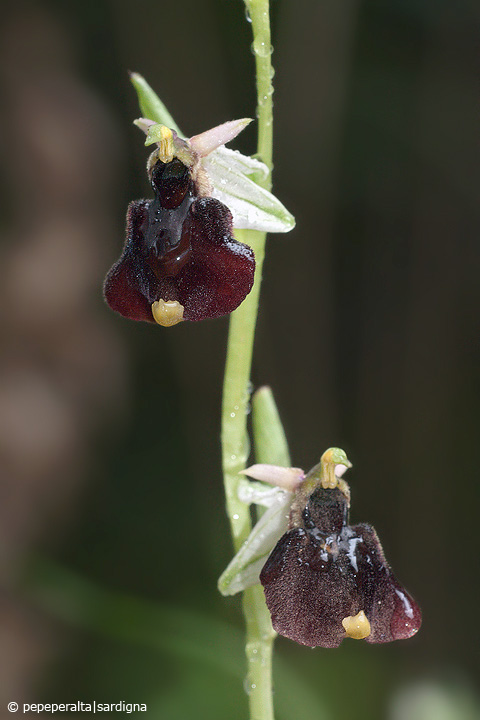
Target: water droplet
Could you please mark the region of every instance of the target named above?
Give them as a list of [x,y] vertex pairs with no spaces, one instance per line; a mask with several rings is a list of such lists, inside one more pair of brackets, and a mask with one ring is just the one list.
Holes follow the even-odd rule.
[[267,57],[272,54],[273,50],[273,46],[268,44],[258,38],[251,44],[251,49],[253,53],[261,57]]
[[231,460],[236,460],[236,455],[234,454],[231,455]]
[[250,663],[258,663],[260,659],[261,652],[260,651],[258,642],[251,642],[247,643],[246,650],[246,654],[248,659]]
[[235,418],[236,414],[235,412],[231,412],[230,415],[231,418]]
[[250,695],[252,691],[256,690],[256,684],[251,682],[248,676],[247,676],[244,681],[244,689],[247,695]]
[[237,520],[239,519],[239,515],[236,513],[232,516],[233,518],[233,520]]

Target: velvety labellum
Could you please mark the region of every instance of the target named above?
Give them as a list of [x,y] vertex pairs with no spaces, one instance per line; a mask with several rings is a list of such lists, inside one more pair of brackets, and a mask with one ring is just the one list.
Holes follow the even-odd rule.
[[232,236],[232,215],[225,205],[210,197],[198,197],[189,168],[177,159],[167,163],[157,161],[151,170],[151,182],[155,199],[132,202],[128,208],[126,241],[122,255],[107,275],[104,287],[105,298],[110,307],[127,318],[154,322],[151,305],[156,301],[176,301],[184,307],[183,319],[195,321],[225,315],[237,308],[250,291],[253,284],[255,265],[253,251]]
[[329,648],[338,646],[347,635],[342,621],[356,616],[363,611],[370,625],[370,634],[364,639],[371,643],[381,643],[410,637],[417,632],[421,623],[421,613],[417,604],[395,578],[387,562],[375,530],[367,524],[348,526],[348,501],[338,488],[332,489],[316,488],[309,498],[301,516],[300,526],[292,527],[281,537],[261,571],[260,578],[271,615],[274,629],[280,634],[310,647],[321,646]]

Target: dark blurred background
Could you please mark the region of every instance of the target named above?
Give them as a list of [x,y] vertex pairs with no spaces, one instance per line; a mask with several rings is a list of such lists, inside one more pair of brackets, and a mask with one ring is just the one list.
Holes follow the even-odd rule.
[[[0,319],[3,337],[0,370],[0,717],[8,717],[6,702],[142,702],[161,720],[240,720],[247,717],[239,599],[221,599],[215,581],[231,557],[220,472],[219,413],[228,320],[183,324],[170,330],[131,323],[113,315],[102,303],[101,279],[122,248],[126,203],[148,194],[143,138],[131,122],[139,113],[126,70],[140,71],[157,91],[185,133],[191,135],[232,118],[255,115],[254,58],[250,51],[251,33],[241,0],[202,0],[125,2],[40,0],[3,5],[0,35],[1,130]],[[253,375],[254,385],[271,384],[287,431],[294,465],[309,469],[329,445],[343,446],[355,466],[349,475],[353,498],[352,520],[374,523],[396,573],[423,607],[424,626],[413,640],[381,647],[348,641],[336,651],[310,650],[279,639],[275,669],[278,720],[383,720],[461,720],[479,716],[474,697],[479,661],[478,396],[479,381],[477,192],[474,73],[479,14],[474,2],[435,0],[271,0],[275,79],[275,192],[298,219],[294,232],[269,238]],[[255,152],[255,127],[250,126],[234,145],[246,153]]]

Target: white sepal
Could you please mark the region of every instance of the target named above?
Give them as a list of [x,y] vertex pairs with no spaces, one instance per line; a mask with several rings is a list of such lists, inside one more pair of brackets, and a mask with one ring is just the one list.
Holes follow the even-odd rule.
[[218,161],[228,165],[232,171],[249,176],[253,175],[262,180],[267,178],[269,170],[266,164],[254,157],[244,155],[237,150],[233,150],[222,145],[215,152],[215,156]]
[[284,490],[276,489],[276,496],[275,500],[253,528],[248,538],[228,566],[218,581],[218,587],[222,595],[233,595],[259,582],[259,574],[274,547],[278,541],[287,530],[293,494]]
[[253,504],[260,505],[267,508],[274,504],[278,496],[278,488],[269,486],[259,482],[241,480],[238,489],[238,496],[240,500],[246,504]]
[[[266,232],[281,233],[290,231],[295,225],[295,219],[277,198],[268,191],[261,187],[246,174],[244,168],[239,168],[240,162],[237,155],[234,159],[230,153],[225,153],[225,148],[220,148],[201,161],[213,186],[212,196],[226,205],[233,214],[233,226],[240,229],[252,229]],[[248,158],[241,156],[243,166]],[[248,173],[253,174],[253,170]]]

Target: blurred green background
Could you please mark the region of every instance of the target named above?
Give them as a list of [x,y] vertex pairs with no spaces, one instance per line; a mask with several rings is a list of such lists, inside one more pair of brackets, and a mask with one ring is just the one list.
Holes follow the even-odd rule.
[[[4,4],[0,33],[1,131],[1,284],[2,361],[0,367],[0,568],[3,591],[0,607],[0,714],[8,702],[147,702],[149,716],[166,720],[240,720],[247,717],[240,603],[217,595],[216,580],[231,556],[220,474],[219,411],[228,320],[180,325],[168,331],[115,318],[101,302],[101,280],[123,245],[123,217],[129,200],[149,195],[142,135],[131,123],[139,113],[126,70],[140,71],[157,91],[187,136],[228,120],[255,114],[254,62],[249,26],[241,0],[202,0],[125,2],[40,0]],[[271,384],[289,437],[293,465],[309,469],[329,445],[343,446],[351,460],[352,520],[374,523],[396,575],[416,597],[424,612],[423,628],[414,639],[382,647],[347,641],[337,650],[308,650],[281,638],[277,643],[275,686],[278,719],[455,720],[479,717],[474,698],[479,656],[478,479],[478,262],[474,69],[480,13],[474,2],[435,0],[272,0],[275,123],[274,190],[298,220],[293,233],[269,238],[253,375],[254,385]],[[250,154],[256,149],[253,123],[233,145]]]

